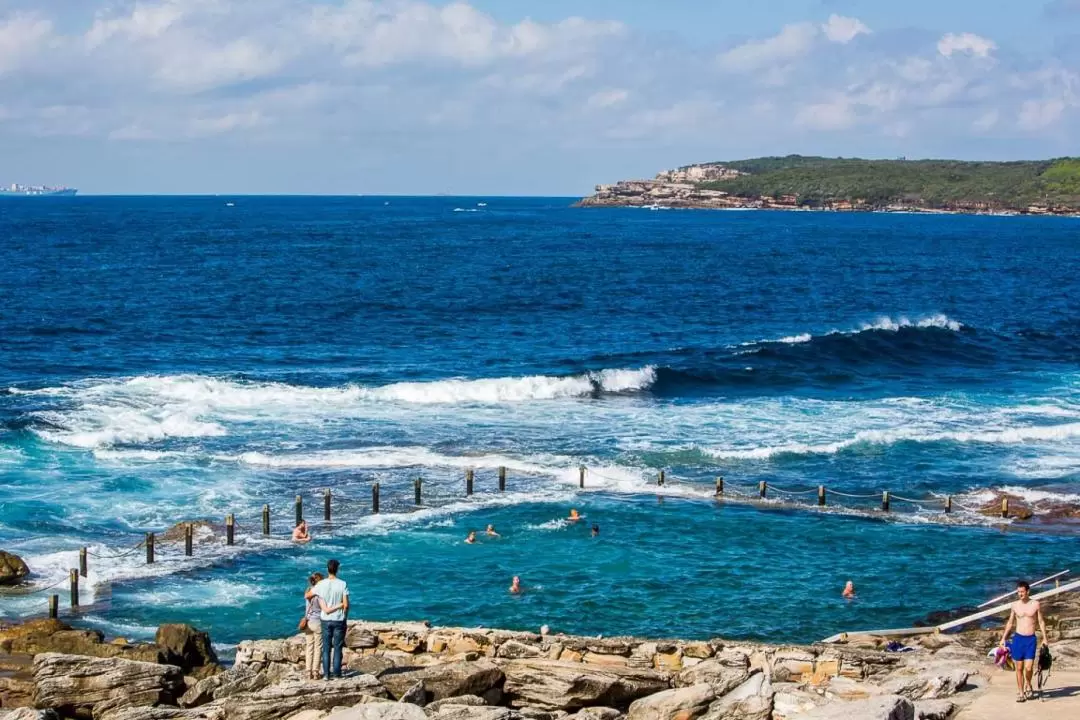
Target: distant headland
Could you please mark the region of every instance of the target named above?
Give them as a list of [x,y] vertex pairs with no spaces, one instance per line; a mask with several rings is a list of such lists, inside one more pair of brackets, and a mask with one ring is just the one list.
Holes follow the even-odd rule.
[[1036,161],[982,162],[947,160],[877,160],[813,157],[793,155],[691,165],[659,173],[652,180],[628,180],[596,187],[596,193],[578,202],[580,207],[612,207],[805,210],[1080,216],[1080,157]]

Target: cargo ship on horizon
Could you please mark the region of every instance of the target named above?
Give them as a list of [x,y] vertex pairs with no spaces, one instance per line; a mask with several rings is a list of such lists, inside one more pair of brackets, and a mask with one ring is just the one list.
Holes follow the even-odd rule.
[[0,186],[0,198],[28,198],[51,197],[70,197],[77,195],[77,189],[66,187],[58,187],[31,185],[24,185],[13,183],[9,185]]

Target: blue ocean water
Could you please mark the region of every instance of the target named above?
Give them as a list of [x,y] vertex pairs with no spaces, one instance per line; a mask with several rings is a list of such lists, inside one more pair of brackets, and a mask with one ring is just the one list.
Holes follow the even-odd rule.
[[[572,209],[568,198],[208,198],[88,198],[0,204],[0,546],[28,559],[37,589],[64,581],[81,545],[92,550],[82,621],[122,635],[144,637],[163,621],[192,621],[222,643],[288,633],[296,624],[305,577],[332,555],[341,559],[358,617],[593,633],[812,641],[841,630],[911,624],[930,611],[981,601],[1008,588],[1010,579],[1062,570],[1076,560],[1077,539],[1067,523],[1021,527],[965,512],[1001,488],[1035,502],[1080,502],[1080,221],[1060,219]],[[876,500],[830,496],[830,512],[714,501],[712,484],[722,474],[731,490],[759,484],[812,493],[817,484],[858,496],[890,491],[930,503],[922,508],[896,500],[890,518],[873,510]],[[163,543],[152,567],[134,547],[145,533],[198,517],[221,523],[227,512],[238,516],[238,545],[200,544],[192,561]],[[297,493],[303,496],[316,540],[304,548],[285,541]],[[42,613],[46,595],[0,596],[0,616]],[[490,523],[503,535],[466,546],[464,534]],[[264,502],[272,507],[275,537],[261,539],[258,518]],[[334,490],[334,522],[321,523],[322,489]],[[956,495],[957,511],[946,520],[936,508],[944,495]],[[370,515],[371,483],[381,486],[382,514]],[[425,506],[413,507],[413,480],[424,479]],[[860,590],[856,603],[838,598],[847,578]],[[505,592],[515,573],[529,590],[519,598]],[[476,493],[464,497],[465,469],[476,471]],[[496,491],[499,466],[508,467],[508,492]],[[573,506],[586,516],[577,526],[561,520]],[[578,489],[578,466],[588,466],[586,490]],[[813,496],[770,495],[812,504]]]

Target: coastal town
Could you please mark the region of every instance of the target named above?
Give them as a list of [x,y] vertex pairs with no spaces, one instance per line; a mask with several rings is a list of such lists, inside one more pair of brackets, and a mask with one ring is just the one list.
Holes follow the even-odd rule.
[[1036,203],[1021,207],[1008,207],[986,200],[953,201],[934,206],[918,198],[904,198],[885,203],[872,201],[865,198],[838,198],[813,201],[796,193],[765,195],[739,193],[717,188],[725,182],[751,174],[719,163],[692,165],[660,172],[652,179],[618,181],[613,184],[596,185],[594,194],[577,202],[577,207],[630,207],[654,210],[679,209],[764,210],[948,214],[967,214],[1009,216],[1023,215],[1080,217],[1080,213],[1075,208],[1047,203]]

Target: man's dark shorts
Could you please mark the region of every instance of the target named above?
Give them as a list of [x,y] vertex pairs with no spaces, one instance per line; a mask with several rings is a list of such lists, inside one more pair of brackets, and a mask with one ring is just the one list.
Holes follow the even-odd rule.
[[1033,661],[1037,658],[1037,643],[1035,635],[1028,635],[1014,634],[1012,640],[1010,652],[1012,659],[1016,662],[1028,660]]

